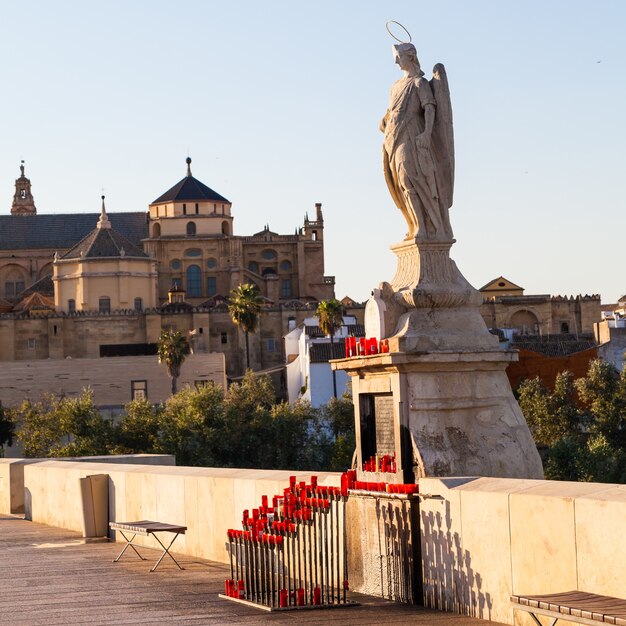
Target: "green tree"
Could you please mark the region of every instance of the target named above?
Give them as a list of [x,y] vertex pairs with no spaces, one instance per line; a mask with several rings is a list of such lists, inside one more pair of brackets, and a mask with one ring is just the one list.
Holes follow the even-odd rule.
[[523,382],[518,389],[519,403],[537,444],[544,447],[544,469],[547,478],[559,480],[572,480],[626,483],[626,372],[620,373],[608,363],[595,359],[590,365],[586,376],[575,380],[569,372],[562,372],[557,376],[554,390],[548,390],[536,379]]
[[262,307],[262,300],[257,288],[253,285],[249,284],[240,284],[237,288],[231,291],[229,299],[228,310],[232,321],[245,334],[246,358],[246,367],[250,369],[249,340],[249,333],[254,333],[258,326],[259,317]]
[[[337,331],[341,328],[343,321],[343,308],[340,302],[333,298],[333,299],[319,302],[316,312],[321,330],[330,338],[331,348],[331,359],[333,354],[334,336]],[[333,387],[333,396],[337,399],[336,371],[332,369]]]
[[114,443],[114,431],[111,421],[103,417],[93,403],[93,392],[86,388],[79,397],[73,398],[59,398],[53,395],[48,395],[38,402],[25,401],[16,411],[16,417],[19,425],[16,438],[22,443],[25,456],[32,457],[88,456],[108,454]]
[[177,380],[180,375],[182,365],[190,352],[190,346],[188,341],[181,331],[176,331],[172,329],[164,329],[161,333],[157,347],[157,351],[159,363],[165,363],[168,374],[172,381],[171,390],[173,396],[177,390]]
[[163,405],[152,405],[146,398],[133,400],[125,406],[125,412],[116,430],[116,443],[112,453],[119,454],[135,454],[166,453],[162,443],[162,433],[161,428],[164,409]]
[[344,471],[351,468],[353,456],[356,449],[356,443],[354,419],[354,407],[350,393],[346,393],[340,398],[332,398],[322,409],[322,415],[333,435],[333,442],[331,454],[326,467],[330,471]]
[[275,390],[268,376],[257,376],[248,370],[240,382],[231,384],[224,400],[223,460],[225,465],[237,467],[269,467],[274,444],[272,430],[271,408],[275,401]]
[[15,435],[15,417],[13,411],[4,407],[0,404],[0,457],[2,457],[5,444],[6,445],[11,446]]
[[538,377],[522,382],[517,390],[518,400],[522,411],[525,416],[534,439],[539,446],[552,446],[565,437],[578,442],[583,436],[583,429],[588,421],[588,417],[578,406],[576,402],[576,390],[572,374],[566,371],[558,374],[555,381],[554,389],[551,391],[544,386]]
[[163,408],[161,423],[161,438],[160,447],[163,452],[175,455],[177,464],[196,466],[222,466],[222,452],[224,429],[224,393],[220,386],[211,383],[198,389],[186,388],[169,398]]
[[620,373],[609,363],[598,359],[591,362],[586,377],[577,380],[575,384],[581,404],[590,415],[589,424],[592,434],[604,436],[608,445],[617,448],[626,448],[626,369]]

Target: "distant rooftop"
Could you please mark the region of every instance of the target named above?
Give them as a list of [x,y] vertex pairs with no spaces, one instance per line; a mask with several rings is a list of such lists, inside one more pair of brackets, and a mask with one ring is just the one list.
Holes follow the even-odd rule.
[[[100,216],[100,213],[77,213],[71,214],[7,215],[0,215],[0,250],[25,249],[38,249],[65,250],[70,248],[90,233],[96,225]],[[148,237],[148,212],[129,212],[125,213],[108,213],[112,228],[134,244],[140,246],[142,239]]]
[[156,204],[170,202],[193,201],[208,201],[226,203],[231,204],[230,201],[209,187],[192,176],[190,165],[192,160],[188,157],[187,162],[188,168],[187,175],[175,185],[151,203]]

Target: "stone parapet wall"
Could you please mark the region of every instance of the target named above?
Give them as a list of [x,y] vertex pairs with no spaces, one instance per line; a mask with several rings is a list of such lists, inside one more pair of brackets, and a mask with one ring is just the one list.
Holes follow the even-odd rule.
[[626,485],[563,482],[539,480],[480,478],[420,479],[420,493],[432,496],[423,498],[420,507],[421,544],[424,577],[423,584],[426,605],[508,624],[529,625],[533,623],[528,615],[513,611],[509,599],[510,594],[545,594],[575,590],[626,598],[626,535],[623,528],[626,515]]
[[[576,590],[625,598],[626,580],[626,536],[623,527],[626,516],[626,485],[487,478],[424,478],[420,480],[420,503],[394,503],[372,494],[370,507],[364,512],[361,498],[350,498],[349,525],[359,524],[360,545],[349,546],[351,579],[369,593],[389,597],[388,589],[420,587],[419,581],[411,581],[410,564],[397,561],[406,548],[394,551],[394,566],[377,572],[368,571],[401,535],[407,546],[419,519],[420,544],[413,556],[421,557],[425,605],[518,626],[531,625],[529,616],[511,610],[510,594],[537,594]],[[76,531],[83,530],[79,479],[92,474],[109,475],[109,519],[119,521],[150,519],[188,526],[188,533],[176,542],[177,552],[223,562],[227,561],[226,529],[241,527],[241,512],[259,505],[262,495],[281,493],[294,471],[175,467],[90,462],[86,461],[27,461],[21,463],[27,519]],[[18,474],[17,464],[6,461],[0,463],[0,513],[9,513],[7,490]],[[320,484],[339,486],[339,473],[317,473]],[[402,519],[401,534],[387,531],[387,525]],[[312,472],[296,472],[298,479],[309,481]],[[149,537],[144,545],[155,546]]]
[[[340,473],[278,471],[223,468],[171,467],[108,463],[94,463],[85,461],[41,461],[24,466],[25,513],[28,520],[81,532],[83,525],[79,479],[94,474],[109,474],[109,521],[122,521],[151,520],[188,526],[188,532],[176,541],[176,552],[227,563],[227,529],[241,527],[242,510],[256,508],[261,502],[261,495],[282,494],[285,487],[289,487],[289,476],[295,473],[299,480],[310,482],[310,475],[317,475],[319,484],[340,486]],[[141,539],[146,546],[155,547],[154,539]]]
[[[13,514],[24,514],[25,508],[24,466],[47,461],[44,459],[0,458],[0,513]],[[167,454],[130,454],[128,455],[116,455],[68,458],[60,459],[64,462],[72,461],[77,462],[144,465],[175,466],[175,456]]]

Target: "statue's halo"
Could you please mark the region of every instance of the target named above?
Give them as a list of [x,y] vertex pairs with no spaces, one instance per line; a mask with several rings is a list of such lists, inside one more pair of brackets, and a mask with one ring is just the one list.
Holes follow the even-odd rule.
[[[386,22],[385,27],[390,36],[394,39],[400,43],[411,43],[412,39],[411,35],[407,29],[400,23],[394,20],[390,20]],[[393,34],[390,29],[391,24],[397,25],[405,32],[408,37],[408,41],[404,41]]]

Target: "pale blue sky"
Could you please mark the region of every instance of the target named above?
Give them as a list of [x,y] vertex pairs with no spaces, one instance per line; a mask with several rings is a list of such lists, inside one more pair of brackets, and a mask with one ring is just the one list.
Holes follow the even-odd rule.
[[390,84],[401,75],[392,58],[385,22],[394,18],[408,27],[427,75],[437,61],[446,65],[451,88],[455,127],[457,178],[451,218],[457,242],[451,252],[464,276],[477,287],[502,274],[532,293],[570,294],[600,293],[607,303],[626,293],[624,277],[626,98],[626,1],[508,0],[369,1],[354,0],[302,2],[202,1],[0,1],[0,69],[0,212],[9,213],[20,159],[25,159],[39,213],[98,211],[103,186],[109,211],[140,211],[185,174],[185,157],[190,153],[194,175],[233,202],[236,234],[252,234],[269,222],[272,230],[291,234],[317,201],[323,203],[326,226],[326,274],[336,275],[336,294],[364,300],[380,281],[392,279],[396,261],[388,246],[402,239],[407,227],[387,192],[382,172],[379,121],[385,111]]

